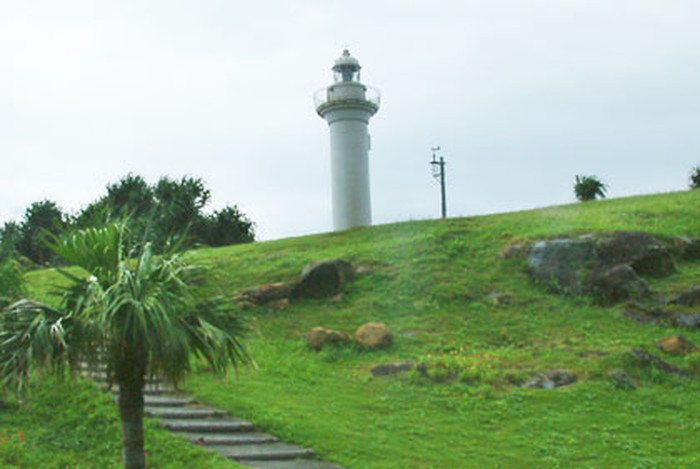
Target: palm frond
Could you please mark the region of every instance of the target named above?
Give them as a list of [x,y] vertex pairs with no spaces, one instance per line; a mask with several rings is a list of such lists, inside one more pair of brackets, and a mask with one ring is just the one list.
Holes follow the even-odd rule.
[[78,357],[69,344],[74,343],[80,333],[80,328],[70,315],[66,315],[46,305],[23,299],[6,307],[0,314],[0,386],[5,389],[14,389],[21,393],[26,385],[31,367],[35,364],[42,368],[46,368],[61,374],[70,363],[77,363]]

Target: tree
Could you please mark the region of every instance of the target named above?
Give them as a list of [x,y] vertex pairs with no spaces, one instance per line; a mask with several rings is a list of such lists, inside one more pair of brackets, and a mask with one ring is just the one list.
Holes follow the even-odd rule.
[[144,388],[148,376],[157,375],[176,385],[189,371],[192,357],[203,359],[216,371],[225,372],[228,367],[251,363],[241,340],[247,330],[244,324],[230,309],[229,303],[204,296],[199,286],[202,271],[175,254],[154,255],[152,242],[146,243],[135,253],[129,252],[124,224],[110,224],[102,228],[88,228],[53,241],[52,248],[68,262],[83,268],[85,276],[77,276],[64,272],[71,282],[63,294],[61,306],[57,309],[26,300],[13,303],[0,316],[0,378],[4,387],[11,386],[21,390],[26,384],[30,369],[34,365],[58,373],[67,368],[77,369],[80,363],[106,364],[108,379],[119,386],[118,404],[122,427],[124,469],[141,469],[145,467],[143,451],[143,424]]
[[158,239],[169,239],[176,233],[180,234],[185,238],[181,240],[183,247],[190,247],[198,241],[193,235],[193,227],[202,217],[201,212],[210,200],[210,192],[200,178],[183,177],[180,181],[173,180],[163,176],[155,186],[154,191],[158,206],[155,216]]
[[65,216],[55,202],[48,200],[35,202],[30,205],[25,212],[24,219],[21,226],[22,230],[22,237],[18,246],[19,252],[35,263],[42,265],[46,265],[51,261],[53,254],[51,250],[46,244],[47,235],[57,235],[61,233],[66,225]]
[[576,175],[575,180],[574,190],[576,197],[579,201],[588,201],[606,197],[606,193],[608,186],[605,184],[595,176],[586,176]]
[[3,226],[0,230],[0,260],[9,257],[11,257],[18,253],[20,243],[22,239],[22,228],[20,224],[12,221],[4,222]]
[[216,246],[220,245],[255,241],[254,224],[234,206],[229,206],[212,214],[203,213],[212,195],[201,178],[185,177],[178,180],[162,176],[155,185],[150,185],[140,176],[129,174],[116,183],[107,186],[107,194],[81,211],[74,223],[77,228],[98,227],[115,220],[124,220],[132,233],[130,243],[136,245],[143,242],[144,237],[151,240],[157,252],[162,250],[177,237],[178,246],[183,249],[200,244]]
[[694,167],[691,171],[690,176],[690,188],[693,189],[700,189],[700,165]]
[[202,218],[195,227],[198,239],[205,244],[209,246],[223,246],[232,244],[238,242],[250,242],[254,241],[254,224],[245,215],[240,212],[236,206],[228,206],[223,209],[214,212],[212,215]]

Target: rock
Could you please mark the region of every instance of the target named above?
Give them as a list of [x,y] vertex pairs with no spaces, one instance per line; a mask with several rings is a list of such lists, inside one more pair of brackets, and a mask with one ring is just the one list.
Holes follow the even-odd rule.
[[647,282],[640,278],[634,269],[628,265],[622,264],[596,272],[591,275],[589,290],[599,303],[606,305],[610,305],[623,300],[644,298],[650,294],[651,290]]
[[581,294],[585,292],[584,286],[587,278],[587,270],[593,268],[595,261],[595,245],[591,237],[583,237],[578,239],[563,238],[537,242],[530,248],[527,260],[527,264],[530,275],[538,282],[562,293],[569,294]]
[[700,287],[695,287],[679,294],[675,297],[668,301],[671,304],[686,306],[693,306],[700,305]]
[[655,343],[663,352],[674,354],[686,354],[698,349],[694,344],[682,335],[678,334],[661,339]]
[[393,341],[393,336],[387,325],[380,323],[369,322],[359,327],[355,333],[355,339],[357,343],[367,348],[373,349],[387,347],[391,345]]
[[521,385],[521,387],[527,388],[548,389],[569,385],[575,383],[579,377],[575,373],[565,369],[550,369],[536,374],[532,378]]
[[238,293],[237,297],[239,302],[249,302],[258,305],[262,305],[272,301],[288,298],[294,287],[294,284],[279,282],[277,283],[269,283],[258,286],[252,289],[242,291]]
[[630,353],[634,360],[639,364],[645,367],[650,367],[652,366],[661,371],[668,374],[683,375],[688,374],[678,367],[643,349],[634,349],[630,351]]
[[341,293],[344,286],[348,281],[352,280],[353,274],[352,266],[349,262],[339,259],[333,259],[324,261],[314,262],[310,264],[303,270],[301,279],[292,292],[292,297],[315,298],[325,298],[332,297]]
[[634,381],[624,370],[620,369],[614,369],[608,375],[616,388],[621,389],[636,389],[637,385]]
[[414,368],[414,363],[406,361],[408,362],[399,362],[382,364],[372,367],[370,371],[372,375],[376,377],[390,375],[395,374],[406,371],[409,371]]
[[694,314],[676,313],[672,319],[672,323],[679,326],[692,328],[696,328],[700,327],[700,314]]
[[675,269],[670,251],[661,239],[648,233],[633,231],[619,231],[610,236],[601,236],[596,243],[596,255],[599,261],[607,265],[628,264],[638,273],[644,275],[664,276],[674,273]]
[[675,322],[676,313],[658,308],[645,308],[642,306],[634,303],[627,306],[627,307],[622,313],[622,315],[639,323],[656,324],[658,325],[671,322]]
[[314,350],[319,350],[329,345],[337,345],[349,342],[350,338],[348,334],[344,332],[326,328],[318,326],[313,328],[304,335],[310,348]]
[[527,252],[527,265],[528,271],[534,280],[559,293],[578,295],[595,293],[601,302],[608,304],[621,300],[646,296],[650,292],[648,284],[638,275],[661,276],[675,272],[671,250],[668,246],[669,242],[647,233],[630,231],[621,231],[612,233],[598,233],[540,241],[533,244]]

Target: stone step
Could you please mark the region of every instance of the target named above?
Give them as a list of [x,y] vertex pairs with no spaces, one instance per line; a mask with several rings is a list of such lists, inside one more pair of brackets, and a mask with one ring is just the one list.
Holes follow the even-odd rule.
[[279,441],[277,437],[268,434],[255,432],[225,433],[207,433],[183,432],[178,434],[192,443],[205,446],[222,445],[231,445],[252,444],[271,443]]
[[182,407],[193,404],[198,403],[195,399],[184,397],[164,394],[162,395],[147,395],[144,398],[146,407]]
[[106,372],[107,368],[108,367],[104,364],[98,363],[100,364],[91,364],[84,362],[82,362],[78,364],[78,369],[82,371],[93,372]]
[[225,411],[208,407],[161,407],[148,405],[143,409],[146,416],[164,419],[205,419],[217,417],[222,417],[228,415]]
[[144,396],[150,396],[150,395],[154,396],[169,395],[179,391],[171,387],[159,386],[153,386],[147,385],[144,389]]
[[267,461],[242,461],[240,463],[255,469],[343,469],[342,467],[336,464],[324,461],[309,459],[291,459],[293,460]]
[[[99,383],[107,382],[108,378],[107,372],[103,370],[102,371],[82,370],[82,376],[89,378]],[[159,378],[150,376],[152,377],[146,377],[146,383],[154,385],[162,384]]]
[[218,433],[230,433],[251,431],[254,427],[252,423],[239,419],[231,418],[210,420],[204,419],[172,419],[162,420],[159,422],[161,426],[174,432]]
[[278,442],[274,443],[265,443],[250,445],[224,446],[212,446],[211,449],[228,458],[239,461],[250,460],[281,460],[290,459],[309,458],[314,457],[315,453],[312,449],[303,448],[296,445],[285,443]]
[[[182,392],[169,385],[165,384],[147,384],[144,388],[144,394],[145,398],[148,396],[158,396],[171,395],[176,394]],[[102,383],[100,387],[104,390],[113,392],[114,394],[118,394],[119,390],[118,385],[114,384],[109,387],[106,383]]]

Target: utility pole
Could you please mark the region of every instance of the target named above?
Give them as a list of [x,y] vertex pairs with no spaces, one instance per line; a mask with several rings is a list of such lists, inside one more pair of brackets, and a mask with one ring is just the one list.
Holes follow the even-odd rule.
[[433,177],[440,182],[441,190],[441,214],[442,218],[446,218],[447,214],[446,201],[445,174],[445,163],[444,159],[441,155],[438,161],[435,154],[440,150],[440,146],[431,148],[432,154],[432,161],[430,161]]

